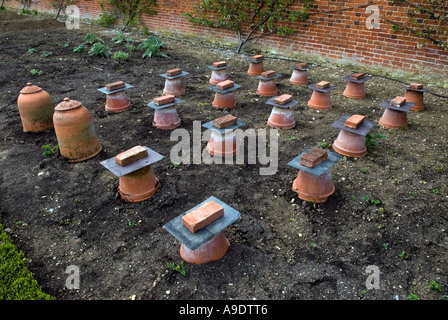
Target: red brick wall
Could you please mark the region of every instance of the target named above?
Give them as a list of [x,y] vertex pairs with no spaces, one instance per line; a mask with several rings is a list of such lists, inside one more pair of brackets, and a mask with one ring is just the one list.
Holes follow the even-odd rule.
[[[433,73],[448,74],[448,52],[443,50],[429,42],[425,42],[422,48],[418,48],[418,38],[405,31],[393,32],[392,27],[393,23],[384,19],[402,22],[407,21],[407,11],[411,6],[404,4],[392,4],[386,0],[354,0],[350,1],[338,0],[313,0],[313,6],[312,13],[307,21],[295,23],[296,33],[287,37],[275,35],[265,36],[258,41],[257,46],[262,48],[291,56],[295,53],[309,55],[319,55],[323,57],[351,63],[357,63],[423,73]],[[182,14],[186,12],[193,12],[193,5],[196,0],[159,0],[158,15],[143,18],[148,30],[229,43],[237,41],[237,34],[226,30],[209,28],[192,25]],[[77,5],[80,9],[82,18],[95,19],[101,11],[98,0],[80,0]],[[372,13],[366,13],[366,7],[355,8],[369,3],[373,3],[378,6],[381,19],[379,29],[367,29],[366,20]],[[51,9],[45,0],[41,0],[38,4],[32,7],[38,10],[49,11]],[[20,7],[19,1],[12,0],[5,4]],[[410,0],[419,3],[426,0]],[[345,8],[354,8],[347,10],[341,10]],[[327,11],[338,10],[333,12]]]

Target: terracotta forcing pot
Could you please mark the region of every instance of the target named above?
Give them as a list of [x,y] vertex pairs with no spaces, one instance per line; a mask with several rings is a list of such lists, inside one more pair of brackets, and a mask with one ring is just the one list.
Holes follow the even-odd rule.
[[406,127],[408,126],[407,117],[407,112],[399,111],[392,109],[387,108],[384,112],[378,123],[379,123],[379,125],[384,127],[396,129],[399,128]]
[[293,73],[290,79],[290,83],[297,85],[307,85],[308,83],[308,74],[307,70],[299,70],[295,69],[294,68]]
[[324,111],[331,109],[332,107],[331,95],[330,92],[326,92],[314,91],[313,92],[309,101],[308,102],[308,106],[312,108],[317,110]]
[[343,95],[349,98],[354,99],[361,99],[366,97],[364,82],[360,83],[356,83],[352,81],[348,81],[348,83],[345,90],[344,89]]
[[123,176],[119,177],[119,184],[118,189],[121,197],[124,201],[129,202],[139,202],[150,198],[160,189],[161,185],[159,181],[156,177],[151,169],[151,166],[147,166],[130,173]]
[[213,107],[220,108],[227,108],[234,109],[236,106],[236,100],[234,95],[233,92],[226,93],[222,93],[216,92],[212,104]]
[[129,109],[130,107],[130,102],[125,90],[114,93],[108,94],[106,97],[106,103],[105,110],[107,111],[114,112],[118,113]]
[[17,100],[17,104],[24,132],[41,132],[53,130],[53,116],[54,108],[52,100],[49,94],[38,86],[32,85],[32,83],[27,83],[27,86],[21,90]]
[[406,92],[404,96],[405,99],[406,97],[406,101],[411,102],[417,104],[410,110],[412,111],[416,111],[421,112],[419,111],[424,111],[425,109],[423,101],[423,92],[411,90],[406,90]]
[[319,176],[300,170],[297,177],[293,183],[292,190],[298,193],[299,198],[306,201],[313,201],[317,203],[324,203],[328,198],[331,195],[335,192],[335,187],[332,181],[331,169]]
[[256,92],[258,95],[271,97],[272,96],[276,96],[278,92],[276,85],[275,80],[261,80],[260,78],[258,88]]
[[179,96],[185,93],[185,88],[182,82],[182,77],[177,77],[179,78],[169,79],[167,78],[165,81],[165,86],[163,92],[164,94],[169,95]]
[[210,155],[215,156],[228,157],[232,157],[236,155],[239,150],[239,146],[237,142],[237,139],[233,131],[228,133],[224,134],[214,131],[211,132],[211,137],[207,144],[206,150],[208,151]]
[[209,82],[210,84],[215,85],[219,83],[228,79],[227,74],[227,70],[225,69],[221,69],[219,70],[212,70],[212,73]]
[[222,231],[217,235],[207,242],[198,248],[194,250],[188,249],[185,245],[181,244],[180,249],[180,254],[182,259],[189,263],[196,264],[201,264],[213,261],[219,260],[224,257],[227,251],[230,244],[229,240],[225,237]]
[[180,116],[179,118],[175,105],[170,107],[168,107],[161,109],[156,109],[154,114],[153,125],[156,128],[169,130],[174,129],[180,126],[181,122]]
[[365,136],[360,135],[350,132],[343,130],[341,130],[337,138],[332,145],[333,149],[340,154],[349,157],[362,157],[367,153],[366,140]]
[[256,76],[260,75],[264,72],[264,68],[263,63],[262,61],[258,62],[250,62],[249,68],[247,72],[248,74],[252,76]]
[[80,162],[92,158],[98,154],[102,149],[96,134],[89,111],[78,101],[65,98],[64,101],[57,105],[54,110],[53,119],[55,132],[58,142],[60,152],[62,156],[66,158],[71,162]]
[[296,124],[294,116],[294,112],[293,109],[285,109],[277,107],[274,106],[271,112],[271,114],[267,121],[268,125],[274,128],[285,129],[290,129],[294,128]]

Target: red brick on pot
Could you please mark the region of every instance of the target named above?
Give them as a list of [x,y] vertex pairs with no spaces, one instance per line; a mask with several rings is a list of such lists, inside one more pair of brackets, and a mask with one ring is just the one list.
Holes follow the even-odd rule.
[[316,88],[321,89],[325,89],[329,87],[330,86],[330,82],[326,81],[320,81],[320,82],[316,84]]
[[203,228],[223,216],[224,212],[223,207],[214,201],[209,201],[202,205],[198,208],[188,213],[182,217],[182,221],[184,225],[190,232],[194,233]]
[[175,96],[173,95],[163,95],[165,96],[158,97],[154,99],[153,100],[156,105],[163,105],[174,102],[175,100]]
[[395,97],[395,98],[391,100],[390,104],[393,106],[401,106],[406,102],[406,98],[399,96]]
[[361,125],[365,118],[365,116],[356,114],[351,116],[346,120],[345,125],[346,126],[353,129],[356,129]]
[[366,74],[364,73],[355,73],[351,74],[350,78],[354,80],[359,80],[365,77]]
[[108,91],[114,91],[123,88],[125,88],[126,85],[125,84],[123,81],[115,81],[117,82],[110,83],[105,86]]
[[148,156],[148,152],[147,149],[142,146],[136,146],[132,148],[120,153],[121,154],[116,155],[115,160],[118,165],[122,166],[126,166],[144,158]]
[[228,65],[227,64],[226,61],[217,61],[219,62],[215,62],[211,65],[213,65],[213,67],[218,68],[224,67]]
[[226,80],[224,81],[223,81],[217,84],[217,88],[221,90],[225,90],[234,86],[234,81],[230,80]]
[[220,117],[214,120],[213,123],[214,126],[219,129],[228,127],[237,123],[237,117],[236,117],[232,115],[225,115],[227,116]]
[[166,71],[166,75],[171,77],[173,76],[180,75],[182,73],[182,69],[178,68],[173,68],[175,69],[171,69]]
[[423,86],[425,85],[418,83],[411,83],[409,86],[410,89],[423,89]]
[[316,148],[311,150],[307,153],[303,155],[302,156],[300,160],[300,164],[310,168],[316,167],[318,164],[324,161],[328,158],[327,151],[319,148]]
[[274,102],[280,105],[284,105],[292,101],[292,95],[286,94],[284,94],[279,96],[274,99]]

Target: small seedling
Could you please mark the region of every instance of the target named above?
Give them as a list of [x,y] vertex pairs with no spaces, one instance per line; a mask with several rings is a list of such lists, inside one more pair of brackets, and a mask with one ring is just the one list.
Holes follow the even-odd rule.
[[330,143],[328,143],[324,141],[319,145],[323,148],[331,148],[332,144]]
[[439,285],[436,281],[431,281],[430,286],[430,288],[437,292],[441,292],[441,289]]
[[291,136],[289,140],[293,141],[291,140],[296,140],[298,139],[294,136]]
[[173,163],[174,168],[176,168],[180,167],[180,163]]
[[167,263],[167,267],[173,270],[178,272],[183,275],[185,275],[186,271],[184,266],[183,261],[179,264],[181,265],[173,265],[175,264],[171,262]]
[[53,55],[53,52],[49,51],[45,51],[47,50],[43,51],[43,53],[42,53],[45,57],[49,57],[49,56]]
[[44,72],[41,70],[33,69],[29,71],[31,72],[30,73],[33,75],[39,75],[39,76],[43,75]]
[[404,251],[402,251],[398,256],[403,260],[408,259],[409,255]]
[[409,299],[407,300],[418,300],[420,299],[418,295],[412,292],[411,292],[407,298]]
[[388,150],[388,153],[393,157],[397,157],[398,150]]
[[437,189],[433,189],[430,191],[434,194],[439,194],[439,190]]
[[28,48],[28,53],[36,53],[36,49],[32,48],[30,48],[29,50]]
[[361,168],[360,170],[362,173],[366,173],[367,170],[365,168]]
[[67,42],[63,44],[62,44],[57,45],[63,48],[66,48],[70,46],[71,45]]
[[130,221],[129,223],[128,221],[128,226],[131,227],[135,227],[139,226],[139,222],[134,221]]
[[372,135],[373,134],[368,133],[366,136],[366,146],[369,150],[377,146],[379,142],[376,140],[387,138],[385,137],[387,136],[376,133]]
[[389,243],[383,243],[383,246],[385,250],[389,249]]
[[55,155],[58,151],[59,150],[59,146],[58,145],[54,146],[47,144],[48,145],[44,145],[41,147],[43,151],[42,155],[47,156]]

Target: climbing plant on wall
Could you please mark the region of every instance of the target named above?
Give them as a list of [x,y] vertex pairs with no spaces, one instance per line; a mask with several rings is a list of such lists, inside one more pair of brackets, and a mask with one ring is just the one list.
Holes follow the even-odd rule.
[[[194,12],[183,13],[193,23],[210,27],[223,28],[230,30],[235,31],[238,37],[239,43],[236,51],[240,52],[242,47],[248,42],[269,33],[274,33],[280,35],[290,35],[294,33],[293,23],[297,21],[305,21],[308,17],[307,13],[311,8],[311,0],[200,0],[194,7]],[[292,9],[298,7],[302,3],[302,8],[298,9]],[[254,34],[259,31],[257,38]]]
[[393,30],[398,31],[403,30],[411,33],[420,38],[418,46],[421,47],[428,41],[448,51],[448,0],[411,0],[392,0],[392,4],[405,4],[410,5],[407,14],[408,18],[406,22],[402,23],[390,20],[389,21],[393,23]]

